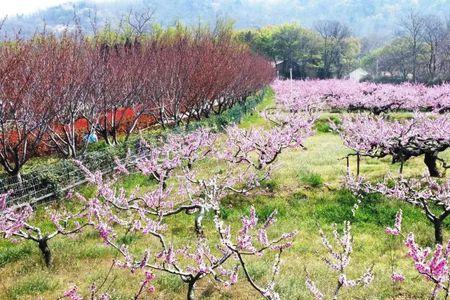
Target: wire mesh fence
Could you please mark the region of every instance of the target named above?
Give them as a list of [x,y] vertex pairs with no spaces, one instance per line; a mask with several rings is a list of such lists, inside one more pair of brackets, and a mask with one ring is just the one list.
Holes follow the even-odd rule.
[[[19,206],[25,203],[35,204],[44,201],[61,196],[66,192],[87,182],[85,173],[77,165],[74,160],[62,160],[60,162],[40,168],[36,171],[25,174],[21,180],[14,177],[8,177],[0,180],[0,193],[10,192],[7,202],[7,206]],[[85,167],[92,171],[99,171],[104,175],[112,173],[116,167],[116,163],[115,159],[128,166],[132,166],[140,159],[146,157],[146,153],[135,149],[127,148],[126,154],[122,153],[116,154],[98,152],[93,155],[86,156],[79,159]]]

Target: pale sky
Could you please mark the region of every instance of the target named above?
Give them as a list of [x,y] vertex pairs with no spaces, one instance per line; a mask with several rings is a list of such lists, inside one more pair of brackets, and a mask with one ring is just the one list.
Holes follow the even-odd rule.
[[[18,14],[27,14],[32,13],[38,10],[68,2],[76,2],[80,0],[0,0],[0,16],[10,15],[12,16]],[[94,0],[94,2],[100,2],[105,0]]]

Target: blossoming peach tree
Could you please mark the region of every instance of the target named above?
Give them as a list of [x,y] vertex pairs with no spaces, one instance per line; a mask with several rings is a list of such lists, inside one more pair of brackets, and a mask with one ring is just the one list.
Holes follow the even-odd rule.
[[434,177],[438,177],[441,175],[438,169],[437,162],[442,162],[442,166],[446,169],[448,167],[445,161],[437,155],[450,147],[450,122],[447,115],[435,115],[415,114],[412,119],[401,121],[396,121],[390,120],[384,116],[372,116],[365,114],[357,114],[359,115],[348,117],[344,117],[341,125],[337,126],[331,124],[339,133],[345,145],[355,152],[349,155],[356,155],[358,159],[357,172],[359,176],[359,157],[364,156],[375,158],[382,158],[391,155],[393,163],[400,162],[400,173],[402,173],[404,162],[411,158],[420,156],[424,156],[424,162],[428,169],[429,174]]
[[[421,208],[426,217],[431,221],[434,226],[435,232],[435,243],[434,250],[428,247],[423,248],[416,243],[415,235],[411,232],[405,237],[402,232],[402,212],[400,209],[396,215],[394,226],[386,228],[386,234],[394,237],[403,237],[405,245],[408,251],[407,255],[412,259],[416,271],[432,285],[430,299],[448,299],[450,294],[449,260],[450,250],[450,240],[444,244],[442,228],[444,219],[450,214],[448,207],[449,181],[439,181],[428,176],[424,176],[419,179],[390,178],[381,183],[373,184],[365,182],[360,178],[357,179],[351,178],[347,180],[347,186],[356,194],[360,197],[364,197],[365,194],[375,192],[380,193],[388,197],[400,200]],[[393,282],[401,282],[405,280],[405,276],[393,264],[391,278]],[[393,258],[394,262],[397,258]]]
[[[296,232],[288,232],[277,236],[271,233],[271,228],[276,221],[276,210],[268,218],[262,219],[252,205],[248,215],[242,217],[240,229],[236,231],[223,216],[223,200],[236,194],[246,195],[270,177],[278,157],[284,149],[298,147],[311,132],[312,119],[297,120],[294,122],[282,122],[272,128],[244,130],[234,126],[225,129],[226,141],[218,143],[219,135],[202,129],[183,135],[169,135],[160,147],[145,146],[146,157],[138,161],[133,171],[139,172],[153,180],[153,186],[145,191],[138,188],[128,193],[122,188],[117,188],[113,180],[105,180],[100,173],[93,173],[81,166],[87,175],[88,181],[98,187],[95,196],[87,200],[82,195],[77,196],[89,205],[87,216],[105,244],[117,250],[123,259],[117,265],[135,272],[142,271],[146,276],[134,298],[139,298],[145,290],[150,291],[154,289],[150,283],[159,271],[179,278],[187,287],[187,299],[194,299],[197,286],[202,279],[209,278],[227,287],[238,282],[238,270],[242,269],[246,282],[262,296],[268,299],[280,299],[276,289],[276,278],[279,271],[283,252],[291,246]],[[259,256],[274,254],[272,273],[267,282],[259,282],[252,276],[248,266],[252,262],[251,257]],[[147,237],[152,241],[144,252],[134,251],[133,246],[121,244],[120,233],[124,231]],[[193,220],[193,232],[179,242],[173,240],[170,229],[184,215]],[[78,299],[79,293],[75,287],[67,292],[67,298]],[[131,172],[123,164],[116,169],[125,173]],[[208,165],[207,169],[197,167]]]
[[[415,269],[422,278],[431,285],[430,299],[449,299],[450,293],[449,261],[450,249],[450,240],[444,245],[440,243],[436,244],[432,250],[430,247],[422,247],[417,244],[415,240],[415,235],[411,232],[405,237],[402,232],[402,211],[399,210],[396,216],[394,226],[393,228],[389,227],[386,228],[386,233],[395,237],[401,236],[407,249],[407,256],[413,261]],[[395,282],[401,282],[405,280],[405,277],[402,273],[397,271],[392,273],[391,279]]]
[[49,231],[49,227],[44,224],[34,224],[34,209],[30,204],[26,204],[19,206],[11,207],[7,206],[7,200],[9,193],[0,195],[0,235],[14,242],[18,242],[22,240],[27,240],[35,242],[40,249],[44,262],[47,267],[51,267],[53,262],[53,257],[49,241],[61,235],[69,236],[80,232],[83,228],[92,224],[86,217],[88,213],[87,206],[84,206],[76,212],[60,211],[52,211],[48,219],[52,225],[53,229]]
[[405,202],[421,209],[428,220],[432,223],[434,230],[435,242],[439,244],[443,244],[443,222],[450,214],[450,180],[445,180],[441,181],[426,175],[418,179],[413,178],[409,179],[401,177],[397,178],[388,177],[382,182],[374,184],[367,182],[360,178],[348,177],[347,186],[358,196],[361,201],[367,193],[380,193],[387,197]]
[[[323,257],[322,259],[330,270],[332,272],[337,274],[336,284],[333,293],[330,298],[334,300],[338,299],[342,288],[350,288],[360,286],[367,286],[373,281],[373,267],[367,267],[366,272],[356,279],[348,279],[346,272],[346,268],[349,266],[353,249],[352,244],[351,226],[349,221],[344,221],[342,233],[338,233],[337,225],[333,223],[333,228],[332,232],[334,241],[332,243],[321,228],[319,230],[324,248],[328,251],[328,255]],[[306,280],[305,282],[306,286],[314,298],[318,300],[325,299],[325,295],[318,287],[307,272]]]

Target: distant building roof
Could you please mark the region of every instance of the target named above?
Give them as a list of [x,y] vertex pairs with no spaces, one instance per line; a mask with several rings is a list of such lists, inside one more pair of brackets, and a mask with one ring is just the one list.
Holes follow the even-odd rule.
[[350,73],[349,72],[348,78],[352,80],[359,81],[360,81],[369,74],[368,72],[361,68],[357,68],[359,69],[356,69]]

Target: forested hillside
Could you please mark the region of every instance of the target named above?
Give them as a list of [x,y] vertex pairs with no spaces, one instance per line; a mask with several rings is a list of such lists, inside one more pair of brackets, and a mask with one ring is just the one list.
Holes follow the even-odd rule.
[[117,22],[123,14],[131,8],[139,9],[145,6],[155,8],[155,20],[169,26],[179,19],[188,24],[195,24],[200,21],[205,22],[213,21],[218,17],[233,18],[238,28],[259,27],[271,24],[277,24],[295,21],[311,28],[318,19],[335,19],[348,24],[355,33],[359,35],[377,34],[383,36],[392,34],[392,28],[397,27],[399,18],[411,9],[426,14],[436,14],[444,16],[450,12],[450,5],[448,1],[442,0],[434,0],[430,1],[422,0],[377,0],[373,1],[365,0],[361,1],[353,0],[348,1],[340,0],[336,1],[328,0],[324,1],[304,0],[291,1],[287,0],[198,0],[194,1],[184,0],[170,0],[164,1],[146,0],[89,1],[82,0],[71,4],[55,6],[29,16],[21,16],[9,19],[9,27],[21,27],[26,32],[33,32],[36,24],[45,22],[50,28],[58,28],[72,21],[74,8],[81,17],[84,27],[89,28],[89,23],[85,17],[96,11],[99,22],[104,23],[106,19],[110,23]]

